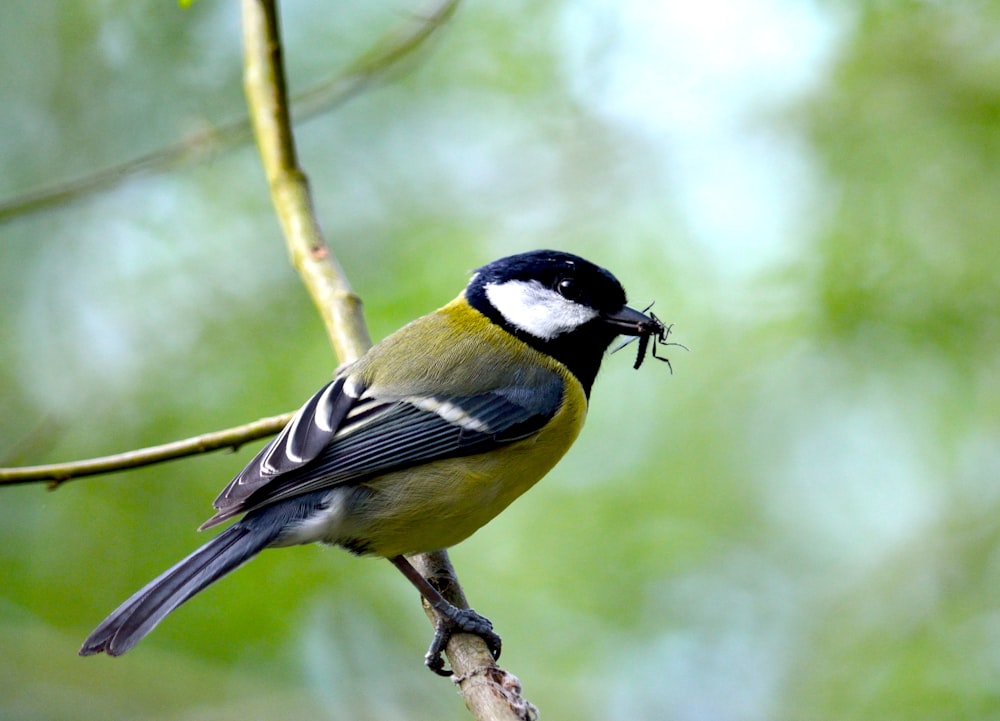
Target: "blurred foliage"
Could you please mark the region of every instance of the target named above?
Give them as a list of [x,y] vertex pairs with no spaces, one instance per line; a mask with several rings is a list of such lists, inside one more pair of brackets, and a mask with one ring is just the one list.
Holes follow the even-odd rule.
[[820,239],[818,250],[820,320],[837,337],[860,340],[863,347],[872,348],[871,336],[899,345],[903,356],[917,343],[944,353],[944,362],[978,367],[995,356],[1000,332],[997,308],[1000,286],[995,266],[983,261],[994,255],[997,214],[993,205],[1000,192],[1000,59],[995,30],[1000,16],[985,3],[927,4],[917,12],[905,3],[890,3],[863,10],[853,50],[835,70],[832,89],[812,105],[810,135],[824,169],[841,184],[831,203],[832,221]]
[[[630,349],[608,358],[581,442],[541,485],[452,554],[469,596],[505,637],[504,661],[548,719],[989,719],[1000,715],[1000,392],[998,360],[1000,190],[1000,2],[726,0],[697,7],[651,0],[489,3],[469,0],[430,47],[384,86],[300,127],[299,139],[322,221],[365,306],[376,339],[454,296],[473,267],[504,254],[547,245],[578,252],[614,270],[639,305],[650,300],[690,351],[672,348],[673,375],[656,362],[632,372]],[[249,448],[66,485],[52,494],[36,486],[0,489],[0,719],[468,718],[457,696],[419,663],[430,632],[412,590],[388,564],[315,547],[269,552],[180,609],[124,659],[78,659],[74,653],[89,630],[127,595],[196,546],[215,494],[251,455]],[[336,366],[309,301],[288,265],[254,152],[249,147],[203,165],[127,182],[113,192],[0,225],[0,457],[5,465],[87,457],[182,437],[295,408]],[[185,8],[160,2],[36,3],[17,0],[0,5],[0,193],[8,196],[120,162],[242,113],[237,7],[209,0]],[[293,92],[334,75],[418,4],[286,2],[286,53]]]

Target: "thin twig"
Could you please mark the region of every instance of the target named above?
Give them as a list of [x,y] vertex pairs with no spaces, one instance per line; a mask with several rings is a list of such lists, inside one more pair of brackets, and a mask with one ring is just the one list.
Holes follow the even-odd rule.
[[[107,168],[94,171],[73,179],[35,189],[0,201],[0,224],[44,209],[76,201],[113,188],[140,174],[154,174],[192,165],[212,159],[249,142],[253,136],[250,118],[241,118],[194,132],[174,143]],[[441,5],[386,34],[349,66],[329,79],[295,96],[292,101],[294,116],[297,123],[304,122],[341,105],[362,90],[383,79],[422,46],[452,15],[460,0],[445,0]]]
[[245,443],[275,434],[289,422],[293,413],[280,415],[261,419],[251,423],[182,440],[107,456],[63,463],[0,469],[0,485],[48,481],[53,488],[71,479],[125,470],[225,448],[237,449]]

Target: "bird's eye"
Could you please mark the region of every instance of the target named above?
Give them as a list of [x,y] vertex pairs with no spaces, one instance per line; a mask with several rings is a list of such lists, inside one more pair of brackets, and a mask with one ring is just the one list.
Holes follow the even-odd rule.
[[566,299],[573,301],[577,301],[581,296],[581,291],[578,283],[572,278],[562,278],[557,282],[556,287],[557,292]]

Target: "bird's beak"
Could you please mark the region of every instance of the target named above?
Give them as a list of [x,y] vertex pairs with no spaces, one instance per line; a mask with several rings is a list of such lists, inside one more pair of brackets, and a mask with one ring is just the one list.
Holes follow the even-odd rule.
[[620,335],[639,336],[646,336],[654,334],[663,328],[662,323],[644,313],[624,305],[620,310],[601,316],[605,323],[617,330]]

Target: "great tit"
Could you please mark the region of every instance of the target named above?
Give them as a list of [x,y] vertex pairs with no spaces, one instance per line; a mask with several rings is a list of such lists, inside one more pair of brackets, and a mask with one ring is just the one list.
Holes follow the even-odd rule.
[[404,326],[344,368],[302,406],[285,428],[228,484],[213,504],[218,511],[201,526],[205,529],[242,514],[242,518],[142,588],[107,617],[85,641],[79,653],[119,655],[129,650],[175,608],[264,549],[317,542],[342,547],[356,554],[386,557],[399,568],[437,611],[439,619],[426,662],[432,670],[447,676],[441,654],[453,632],[480,635],[497,658],[501,642],[486,617],[451,605],[414,568],[405,556],[449,547],[469,537],[545,475],[570,447],[584,424],[590,391],[608,346],[620,334],[640,338],[640,363],[649,338],[662,343],[668,330],[657,318],[627,307],[624,288],[609,271],[565,252],[543,250],[502,258],[477,270],[462,293],[449,304]]

